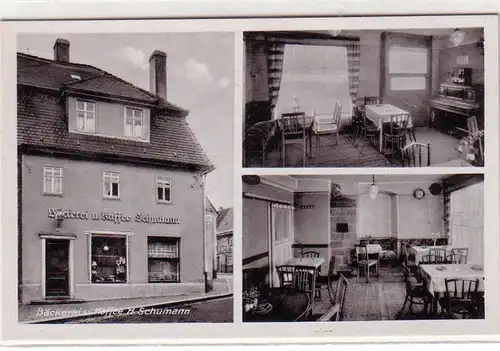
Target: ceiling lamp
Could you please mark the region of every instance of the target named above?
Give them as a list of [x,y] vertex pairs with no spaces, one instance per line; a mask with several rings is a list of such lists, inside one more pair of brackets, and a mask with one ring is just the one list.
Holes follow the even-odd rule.
[[450,36],[450,40],[453,45],[456,46],[460,45],[463,41],[465,37],[465,32],[459,29],[455,29]]
[[375,183],[375,178],[373,174],[373,179],[372,184],[369,189],[369,195],[371,199],[375,199],[378,193],[379,189],[377,185]]

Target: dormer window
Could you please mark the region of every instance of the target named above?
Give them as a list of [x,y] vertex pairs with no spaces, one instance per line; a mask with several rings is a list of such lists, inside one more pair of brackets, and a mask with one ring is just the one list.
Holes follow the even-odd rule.
[[76,126],[78,131],[89,133],[95,133],[95,124],[96,111],[94,102],[81,100],[77,100],[77,105],[76,109],[77,115],[76,117],[77,121]]
[[125,129],[124,131],[125,137],[143,139],[143,110],[141,109],[126,107],[125,110]]

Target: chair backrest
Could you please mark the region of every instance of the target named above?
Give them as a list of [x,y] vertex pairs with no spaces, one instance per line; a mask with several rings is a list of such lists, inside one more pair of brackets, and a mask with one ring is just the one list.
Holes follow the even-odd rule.
[[472,300],[475,294],[477,294],[479,283],[478,279],[474,280],[466,279],[455,278],[453,279],[445,279],[446,293],[446,297],[453,298],[463,300]]
[[355,245],[356,253],[356,257],[358,262],[364,260],[368,260],[368,255],[367,246],[365,245]]
[[294,275],[294,266],[286,265],[280,265],[276,267],[281,289],[282,288],[287,287],[291,287],[293,283]]
[[479,132],[478,124],[477,122],[477,118],[474,116],[467,118],[467,124],[469,135],[474,136]]
[[425,144],[414,142],[405,146],[402,151],[404,158],[404,165],[408,167],[429,167],[431,164],[431,155],[430,144]]
[[421,257],[421,263],[424,264],[439,264],[444,262],[444,258],[440,256],[436,255],[429,254]]
[[446,249],[442,248],[429,248],[429,254],[441,257],[443,261],[444,261],[447,255],[447,253]]
[[380,97],[370,96],[364,98],[364,104],[367,105],[379,104],[383,103],[381,98]]
[[304,251],[300,253],[303,258],[319,258],[320,256],[320,254],[318,252],[314,251]]
[[347,294],[348,281],[344,275],[340,273],[339,275],[339,279],[337,283],[336,293],[335,294],[335,302],[341,305],[340,306],[340,307],[338,315],[336,319],[337,321],[342,319],[344,309],[345,301]]
[[468,258],[466,255],[463,255],[455,253],[451,253],[451,254],[447,256],[447,261],[448,263],[457,264],[467,264]]
[[337,101],[335,105],[335,107],[333,115],[333,123],[338,126],[339,126],[340,119],[341,117],[342,105]]
[[280,121],[285,134],[295,134],[299,132],[305,132],[306,124],[306,118],[304,112],[293,112],[291,113],[282,113],[281,116]]
[[392,136],[401,131],[407,129],[409,120],[409,114],[407,113],[400,113],[402,114],[398,114],[392,115],[390,117],[390,122],[388,123],[383,123],[388,127],[384,128],[384,133]]
[[293,277],[293,285],[292,283],[293,288],[300,292],[312,293],[314,291],[313,282],[313,278],[315,274],[315,270],[310,267],[299,266],[295,266]]
[[[452,248],[451,253],[453,254],[465,256],[467,258],[468,258],[468,254],[469,250],[468,248]],[[465,263],[467,263],[466,261]]]

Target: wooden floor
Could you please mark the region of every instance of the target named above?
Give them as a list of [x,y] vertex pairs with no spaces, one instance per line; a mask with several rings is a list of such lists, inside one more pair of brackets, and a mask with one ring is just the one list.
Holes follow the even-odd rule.
[[[333,135],[324,135],[320,137],[320,153],[317,152],[316,141],[316,137],[313,137],[312,154],[306,156],[306,167],[401,167],[401,163],[397,161],[391,161],[378,152],[376,145],[372,145],[366,142],[363,148],[363,142],[358,142],[356,145],[348,134],[341,134],[339,139],[339,145],[334,145]],[[458,139],[450,135],[445,134],[430,128],[417,128],[415,132],[417,141],[426,144],[430,144],[431,152],[431,166],[438,166],[441,164],[460,159],[460,155],[457,150],[459,143]],[[303,167],[303,145],[301,141],[293,141],[286,146],[285,167]],[[279,152],[275,149],[266,154],[264,167],[283,167],[283,162],[280,158]],[[262,157],[259,155],[253,155],[247,159],[247,167],[262,167]]]

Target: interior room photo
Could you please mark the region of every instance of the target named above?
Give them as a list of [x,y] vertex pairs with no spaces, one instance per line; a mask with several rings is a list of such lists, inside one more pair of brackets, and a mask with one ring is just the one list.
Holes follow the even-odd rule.
[[333,175],[247,175],[242,177],[242,204],[243,232],[242,236],[243,300],[243,322],[348,321],[455,319],[484,319],[484,178],[482,174],[436,174],[416,175],[378,174]]
[[422,167],[428,166],[449,167],[484,166],[484,28],[439,28],[434,29],[354,30],[330,30],[311,32],[245,32],[245,114],[243,130],[244,167]]

